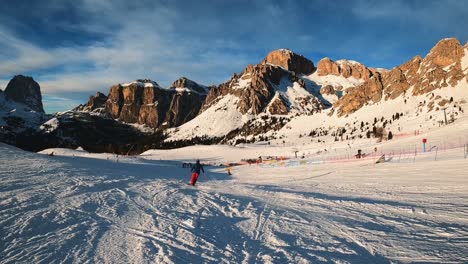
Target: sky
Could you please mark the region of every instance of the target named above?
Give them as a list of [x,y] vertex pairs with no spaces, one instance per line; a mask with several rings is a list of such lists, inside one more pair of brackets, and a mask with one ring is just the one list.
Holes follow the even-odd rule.
[[11,78],[18,74],[31,76],[40,84],[46,112],[50,113],[69,109],[85,101],[98,90],[107,94],[111,85],[146,78],[154,80],[164,87],[183,76],[205,85],[219,84],[229,79],[232,74],[241,72],[247,65],[259,63],[270,51],[281,48],[288,48],[311,59],[315,64],[324,57],[356,60],[370,67],[392,68],[403,63],[416,55],[425,56],[440,39],[454,36],[464,45],[468,38],[468,1],[460,0],[446,1],[416,0],[369,1],[351,0],[321,1],[265,0],[247,1],[209,0],[205,1],[149,0],[135,1],[121,0],[16,0],[0,2],[0,89],[4,89]]

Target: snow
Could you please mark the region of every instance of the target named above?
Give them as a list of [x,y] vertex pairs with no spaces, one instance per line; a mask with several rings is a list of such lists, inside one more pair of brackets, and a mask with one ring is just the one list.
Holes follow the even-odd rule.
[[237,83],[232,86],[232,89],[243,89],[248,88],[251,84],[251,78],[248,78],[252,76],[251,75],[250,73],[245,73],[238,79]]
[[344,89],[357,86],[363,83],[364,81],[365,80],[357,79],[353,77],[346,78],[340,75],[339,76],[335,75],[331,75],[319,76],[317,71],[310,75],[301,76],[303,77],[301,78],[307,79],[321,86],[330,85],[337,87],[342,86],[343,88]]
[[152,81],[132,81],[134,82],[126,83],[124,83],[120,84],[124,87],[125,87],[136,84],[141,87],[153,87],[160,88],[158,84],[156,82]]
[[149,133],[154,132],[154,129],[143,124],[133,123],[125,123],[144,133]]
[[340,65],[346,64],[355,65],[362,65],[361,63],[353,60],[341,59],[342,60],[337,60],[336,63],[338,63]]
[[174,89],[178,92],[194,92],[194,91],[188,88],[184,87],[182,88],[176,88]]
[[[298,145],[304,148],[320,150],[341,148],[340,144],[347,147],[348,143],[353,147],[357,146],[363,142],[368,145],[369,139],[358,139],[341,142],[334,142],[334,137],[330,135],[326,136],[320,137],[321,142],[317,142],[317,140],[307,136],[312,130],[320,128],[326,129],[330,132],[335,131],[339,128],[347,127],[347,129],[354,127],[358,128],[358,134],[365,135],[365,133],[359,130],[361,122],[368,122],[371,128],[375,118],[390,120],[396,112],[405,114],[403,117],[386,126],[386,130],[398,135],[411,135],[418,131],[421,134],[438,129],[440,125],[439,121],[444,120],[444,112],[438,103],[444,99],[448,101],[452,97],[455,102],[445,105],[448,119],[453,113],[457,119],[462,121],[468,119],[467,111],[468,91],[468,83],[465,78],[454,87],[449,87],[442,89],[437,89],[426,95],[416,96],[412,96],[412,88],[407,91],[408,97],[403,95],[393,100],[385,100],[384,97],[380,103],[365,105],[360,109],[354,113],[347,116],[338,117],[336,113],[330,116],[330,109],[315,114],[310,116],[303,116],[295,117],[280,130],[268,135],[275,135],[276,140],[270,140],[271,144],[284,145]],[[466,138],[468,131],[463,131],[456,135],[461,140]],[[434,102],[434,106],[432,112],[428,106],[429,102]],[[464,113],[458,110],[459,107],[463,107]],[[377,125],[382,126],[381,121]],[[441,143],[444,138],[440,138]],[[375,138],[370,140],[375,142]],[[439,110],[435,110],[438,106]]]
[[[301,99],[306,100],[310,100],[309,98],[314,97],[311,93],[305,89],[296,82],[291,83],[288,78],[283,78],[280,83],[277,87],[278,95],[276,93],[274,97],[281,95],[289,102],[289,106],[292,114],[299,112],[299,113],[310,112],[314,109],[312,104],[307,105],[303,105],[299,103]],[[274,100],[271,101],[274,102]]]
[[197,91],[187,87],[180,87],[172,89],[173,88],[164,88],[159,86],[156,82],[148,80],[141,81],[137,80],[129,83],[125,83],[121,84],[124,88],[125,87],[136,84],[140,87],[145,87],[145,88],[149,87],[153,87],[164,90],[170,91],[174,90],[179,93],[183,93],[184,92],[201,94],[206,95],[208,92],[208,87],[200,85],[200,87],[204,89],[205,91],[201,93]]
[[58,127],[60,122],[59,122],[57,118],[53,118],[51,119],[40,126],[40,129],[46,131],[46,133],[49,133],[55,131]]
[[[277,146],[260,144],[237,146],[196,146],[172,150],[151,150],[139,156],[116,156],[112,154],[92,154],[82,150],[49,149],[37,154],[26,152],[7,145],[0,144],[0,228],[2,263],[24,262],[125,263],[306,263],[327,262],[334,263],[467,262],[468,226],[468,195],[467,160],[463,155],[463,149],[455,148],[439,151],[436,161],[433,152],[424,154],[387,157],[388,163],[374,164],[375,157],[362,160],[335,161],[321,156],[309,158],[270,162],[264,165],[248,165],[231,167],[207,166],[196,187],[186,186],[191,171],[182,168],[181,163],[201,158],[202,163],[215,164],[268,155],[291,157],[294,150],[303,146]],[[468,133],[467,119],[428,133],[428,138],[443,137],[451,144],[458,143],[458,139],[447,135]],[[420,142],[415,136],[385,143],[378,147],[387,151]]]
[[185,92],[189,93],[193,93],[205,95],[207,94],[207,90],[205,87],[205,91],[201,93],[197,91],[186,87],[181,87],[183,88],[177,87],[179,88],[175,88],[176,92],[181,93]]
[[169,129],[167,133],[169,137],[167,141],[182,139],[192,138],[196,136],[200,137],[207,135],[214,137],[221,137],[233,130],[240,127],[251,118],[249,115],[244,115],[237,109],[237,105],[239,98],[233,95],[226,95],[218,102],[206,110],[190,121],[176,128]]
[[374,70],[381,73],[388,72],[389,70],[385,68],[377,67],[378,68],[374,68]]
[[44,118],[45,119],[49,117],[39,112],[34,111],[24,104],[9,100],[5,96],[4,92],[0,92],[0,126],[4,126],[7,125],[6,119],[11,118],[16,118],[20,119],[24,121],[23,126],[16,129],[17,133],[28,128],[35,128],[40,125]]

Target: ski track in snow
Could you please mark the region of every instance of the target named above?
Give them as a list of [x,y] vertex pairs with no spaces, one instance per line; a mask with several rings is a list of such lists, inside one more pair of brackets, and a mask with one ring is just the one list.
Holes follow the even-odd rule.
[[[260,171],[256,166],[243,166],[234,170],[232,178],[219,168],[207,167],[208,175],[201,175],[198,186],[187,186],[189,174],[187,169],[182,169],[179,162],[143,159],[139,157],[123,158],[119,160],[64,156],[49,157],[45,155],[25,152],[3,144],[0,147],[0,211],[0,263],[262,263],[322,263],[464,262],[468,261],[468,192],[466,176],[459,175],[468,169],[466,160],[442,160],[437,163],[389,164],[362,167],[358,164],[288,168],[264,169]],[[434,176],[447,171],[447,183]],[[453,166],[453,170],[441,170],[440,165]]]

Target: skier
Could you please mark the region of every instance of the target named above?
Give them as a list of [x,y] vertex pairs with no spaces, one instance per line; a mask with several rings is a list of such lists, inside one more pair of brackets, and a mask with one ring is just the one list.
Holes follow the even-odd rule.
[[193,165],[191,169],[192,173],[190,185],[195,186],[195,184],[200,174],[200,170],[201,171],[205,174],[203,166],[200,164],[200,160],[197,160],[195,164]]

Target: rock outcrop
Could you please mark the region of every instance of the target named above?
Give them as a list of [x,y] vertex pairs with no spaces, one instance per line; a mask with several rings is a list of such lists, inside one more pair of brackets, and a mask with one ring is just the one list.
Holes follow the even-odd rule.
[[313,62],[301,55],[299,55],[287,49],[279,49],[281,50],[276,50],[269,53],[263,62],[275,65],[280,66],[286,70],[294,72],[298,74],[308,74],[312,73],[315,69]]
[[352,77],[356,79],[360,79],[367,80],[374,74],[371,70],[364,65],[358,62],[349,60],[340,60],[335,62],[329,58],[325,58],[320,60],[317,66],[317,72],[319,76],[333,75],[338,76],[342,76],[346,78]]
[[143,103],[143,95],[154,94],[152,91],[156,87],[148,87],[142,86],[140,82],[136,82],[128,85],[123,86],[122,89],[123,101],[123,105],[119,114],[119,119],[124,122],[129,123],[135,123],[138,121],[140,109]]
[[95,96],[90,96],[88,102],[84,105],[82,105],[82,104],[72,110],[74,111],[95,112],[104,114],[105,112],[105,106],[108,99],[108,97],[102,93],[101,92],[97,92]]
[[[462,46],[458,40],[453,38],[448,38],[440,41],[434,46],[426,57],[417,56],[408,61],[400,66],[393,68],[391,71],[376,73],[362,85],[348,89],[346,94],[332,106],[338,110],[338,115],[345,115],[355,112],[367,103],[376,103],[382,99],[391,100],[403,95],[411,90],[411,95],[415,96],[429,93],[436,89],[439,89],[450,86],[456,86],[467,74],[464,73],[462,67],[462,59],[468,52],[468,48]],[[327,59],[318,65],[318,70],[319,74],[332,74],[334,68],[333,64]]]
[[337,91],[336,91],[334,86],[330,85],[325,85],[321,87],[320,92],[323,95],[336,95]]
[[413,91],[413,95],[417,95],[424,94],[443,87],[451,86],[455,86],[464,76],[461,66],[461,59],[464,55],[464,48],[456,38],[448,38],[440,41],[433,47],[428,55],[424,59],[421,64],[419,70],[418,68],[419,75]]
[[[152,128],[157,128],[161,126],[164,122],[166,114],[169,110],[170,101],[172,96],[174,92],[169,91],[160,87],[156,85],[146,85],[141,87],[141,96],[136,100],[128,103],[135,108],[134,113],[136,119],[138,124],[144,124]],[[122,121],[124,117],[121,116]]]
[[288,107],[285,99],[279,94],[273,98],[269,106],[269,108],[268,110],[271,114],[276,115],[286,115],[288,112]]
[[185,77],[182,77],[177,80],[173,82],[170,88],[171,89],[185,89],[188,91],[192,91],[200,94],[205,95],[208,93],[209,87],[204,86],[197,83]]
[[335,75],[337,76],[341,74],[340,68],[339,65],[329,58],[327,57],[319,61],[319,62],[317,65],[317,72],[319,76],[331,75]]
[[338,115],[340,116],[351,113],[355,112],[367,103],[370,102],[376,103],[380,101],[382,97],[383,86],[380,74],[378,74],[373,76],[368,80],[364,83],[356,87],[348,88],[347,94],[341,98],[335,103],[334,108],[338,109]]
[[240,99],[239,108],[242,114],[249,112],[253,114],[258,114],[264,111],[266,107],[275,94],[275,85],[279,85],[280,80],[284,77],[288,78],[288,72],[279,67],[269,65],[258,64],[260,65],[250,66],[245,70],[243,75],[250,76],[250,85],[244,89],[238,89],[233,91],[233,94],[238,95]]
[[119,118],[120,114],[123,104],[123,94],[122,92],[123,88],[121,84],[118,84],[111,87],[108,95],[108,99],[106,102],[105,107],[105,111],[110,114],[111,117],[115,119]]
[[88,103],[86,105],[90,110],[94,110],[95,109],[104,107],[106,102],[108,98],[107,96],[100,92],[97,92],[95,96],[91,96],[89,99]]
[[6,94],[8,98],[14,101],[22,103],[26,105],[36,112],[44,113],[42,101],[42,97],[39,84],[31,77],[20,75],[16,75],[8,84],[5,90],[5,94]]
[[173,83],[169,89],[162,88],[156,82],[148,80],[138,80],[132,83],[115,85],[111,87],[108,98],[105,104],[105,112],[113,118],[118,119],[126,123],[134,123],[143,124],[153,128],[163,128],[177,126],[189,121],[197,115],[200,109],[209,88],[186,78],[181,78]]

